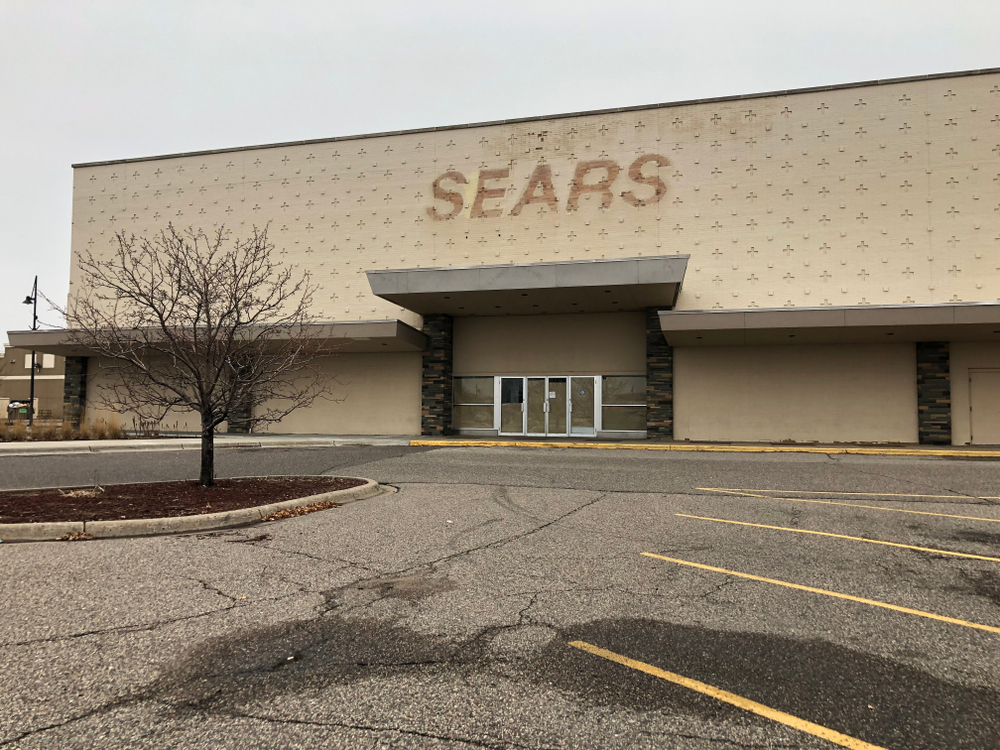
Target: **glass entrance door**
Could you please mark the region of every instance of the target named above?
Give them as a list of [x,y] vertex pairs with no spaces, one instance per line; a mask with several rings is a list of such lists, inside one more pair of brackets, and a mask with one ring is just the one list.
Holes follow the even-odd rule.
[[591,436],[595,435],[595,403],[594,396],[595,390],[594,386],[595,378],[591,376],[571,378],[571,426],[570,435],[586,435]]
[[548,378],[547,392],[548,402],[548,420],[547,435],[568,435],[567,422],[568,405],[567,400],[567,381],[565,377],[558,378]]
[[536,435],[546,435],[547,409],[548,398],[547,400],[546,378],[528,378],[527,379],[527,434]]
[[521,435],[525,433],[524,384],[524,378],[519,377],[515,378],[505,377],[501,379],[500,396],[500,434]]
[[[500,377],[500,435],[565,436],[569,435],[568,424],[570,411],[566,377]],[[589,390],[593,396],[593,380],[591,376]],[[591,403],[590,413],[592,426],[593,407]]]

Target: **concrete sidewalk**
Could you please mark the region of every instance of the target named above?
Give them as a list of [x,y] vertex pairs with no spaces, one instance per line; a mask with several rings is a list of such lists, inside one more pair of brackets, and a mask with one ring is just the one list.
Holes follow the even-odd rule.
[[[165,437],[156,439],[16,442],[0,443],[0,457],[13,456],[61,455],[87,453],[101,453],[131,451],[200,451],[200,439],[196,437]],[[412,436],[351,436],[297,435],[236,435],[218,434],[215,438],[215,450],[231,449],[335,447],[349,445],[406,446],[412,441]]]
[[493,447],[548,448],[636,451],[764,453],[797,453],[861,455],[976,458],[1000,460],[1000,446],[947,446],[907,444],[880,445],[839,443],[835,444],[804,443],[796,444],[696,442],[680,441],[655,441],[651,440],[606,442],[598,441],[581,441],[572,437],[563,440],[510,438],[472,439],[456,437],[440,438],[414,438],[407,443],[412,446],[436,447]]
[[[352,446],[490,447],[503,448],[549,448],[633,451],[769,453],[801,453],[855,455],[969,458],[1000,460],[1000,446],[869,445],[861,444],[816,444],[726,443],[646,440],[611,442],[603,441],[581,441],[575,438],[557,439],[494,438],[490,439],[472,439],[460,437],[427,438],[402,435],[383,436],[363,435],[236,435],[218,434],[215,440],[216,450],[247,449],[310,448]],[[200,451],[200,440],[196,437],[170,437],[154,439],[24,442],[0,443],[0,457],[83,454],[134,451]]]

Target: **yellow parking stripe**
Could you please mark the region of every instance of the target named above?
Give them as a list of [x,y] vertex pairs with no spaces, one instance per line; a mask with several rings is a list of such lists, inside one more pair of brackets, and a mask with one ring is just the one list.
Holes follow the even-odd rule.
[[594,655],[709,696],[718,700],[786,725],[800,731],[829,741],[835,744],[854,750],[884,750],[886,749],[840,733],[828,728],[802,719],[716,687],[658,668],[647,663],[635,660],[582,641],[572,641],[568,645]]
[[842,593],[759,576],[668,557],[644,551],[642,555],[653,558],[687,566],[795,589],[829,596],[935,620],[1000,634],[1000,628],[936,614]]
[[808,490],[759,489],[720,488],[710,488],[704,487],[695,489],[710,491],[753,492],[794,494],[811,494],[868,497],[893,497],[916,498],[946,498],[951,499],[960,498],[994,500],[1000,500],[998,496],[978,496],[951,494],[947,495],[919,494],[885,493],[843,492]]
[[728,490],[708,488],[695,488],[702,490],[743,497],[751,497],[763,499],[831,505],[879,510],[880,511],[923,515],[977,521],[1000,523],[1000,519],[995,518],[979,517],[910,510],[841,502],[810,499],[780,497],[768,495],[762,495],[740,490]]
[[994,562],[1000,562],[1000,558],[979,555],[911,545],[851,536],[818,531],[767,525],[724,519],[697,516],[678,513],[676,516],[692,519],[784,531],[858,541],[919,551]]

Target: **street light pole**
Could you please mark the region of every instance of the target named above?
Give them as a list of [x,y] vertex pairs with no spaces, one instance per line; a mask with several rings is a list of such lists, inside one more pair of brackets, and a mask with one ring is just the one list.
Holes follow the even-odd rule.
[[[30,390],[28,412],[28,422],[29,428],[33,426],[34,413],[36,361],[36,352],[32,349],[31,357]],[[31,330],[36,331],[38,326],[37,309],[37,284],[38,278],[36,274],[34,282],[32,294],[24,299],[24,304],[33,304],[33,321]]]

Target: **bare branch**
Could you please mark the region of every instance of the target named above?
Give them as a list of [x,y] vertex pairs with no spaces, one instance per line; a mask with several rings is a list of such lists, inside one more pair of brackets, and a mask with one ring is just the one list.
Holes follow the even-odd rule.
[[99,394],[105,406],[118,411],[135,410],[145,417],[162,419],[170,410],[194,412],[201,417],[203,445],[219,424],[237,419],[251,427],[276,421],[320,398],[328,398],[332,379],[315,366],[315,359],[333,350],[315,334],[310,309],[317,288],[308,274],[274,260],[274,246],[268,238],[268,227],[254,227],[245,239],[234,239],[223,226],[210,235],[192,228],[180,230],[171,225],[154,236],[140,237],[118,232],[114,252],[101,258],[86,250],[78,254],[79,290],[64,311],[72,342],[101,358],[108,383]]

